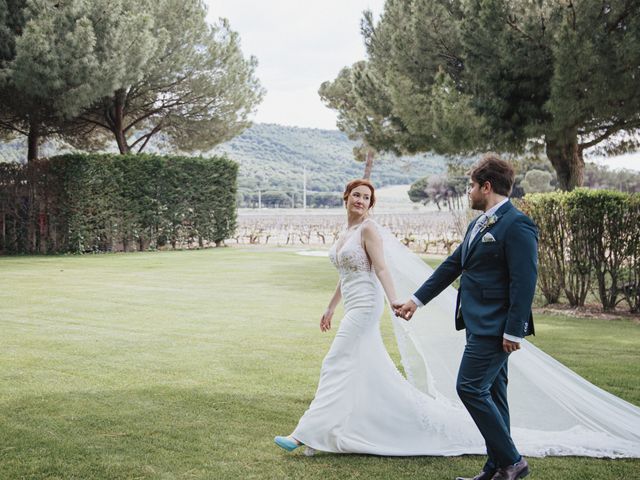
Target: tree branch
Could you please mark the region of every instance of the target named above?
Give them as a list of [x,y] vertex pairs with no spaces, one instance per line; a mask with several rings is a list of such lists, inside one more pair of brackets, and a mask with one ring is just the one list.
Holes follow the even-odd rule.
[[587,149],[605,140],[610,137],[614,134],[624,129],[640,128],[640,120],[633,122],[627,122],[623,121],[614,124],[608,127],[603,133],[592,140],[585,143],[580,144],[579,147],[583,150]]
[[94,125],[99,126],[107,130],[112,131],[112,128],[108,125],[107,124],[87,117],[81,117],[83,116],[79,117],[77,119]]
[[167,109],[176,107],[180,105],[180,102],[177,100],[171,104],[165,104],[155,109],[146,112],[138,117],[123,129],[124,134],[137,124],[150,117]]
[[[144,120],[165,110],[169,110],[178,107],[195,103],[208,97],[204,95],[194,97],[190,97],[187,95],[176,98],[170,101],[167,101],[158,107],[148,111],[144,108],[138,109],[145,113],[139,116],[122,130],[126,132]],[[204,105],[205,108],[212,104],[216,100],[214,99]],[[131,115],[132,111],[127,113]],[[148,105],[152,105],[151,101]],[[198,110],[202,112],[202,109]]]
[[621,22],[622,22],[632,13],[631,10],[632,10],[631,6],[628,2],[625,7],[620,14],[612,23],[608,25],[607,30],[608,34],[612,32],[618,28]]
[[137,124],[150,117],[163,110],[161,109],[156,109],[148,111],[147,112],[141,115],[134,120],[123,129],[124,134],[125,133],[127,132]]
[[0,121],[0,127],[2,127],[7,130],[16,132],[26,136],[28,135],[28,131],[19,128],[14,126],[13,124],[2,121]]
[[517,20],[515,15],[507,15],[506,19],[507,25],[527,39],[536,44],[540,46],[540,42],[524,31],[517,25]]
[[162,127],[162,123],[160,122],[148,133],[140,137],[134,142],[129,146],[132,150],[135,146],[137,144],[144,139],[144,143],[142,144],[138,150],[139,154],[145,147],[152,136],[159,132]]
[[576,29],[576,13],[574,5],[572,0],[570,0],[567,8],[569,8],[571,12],[571,25],[573,30],[575,31]]

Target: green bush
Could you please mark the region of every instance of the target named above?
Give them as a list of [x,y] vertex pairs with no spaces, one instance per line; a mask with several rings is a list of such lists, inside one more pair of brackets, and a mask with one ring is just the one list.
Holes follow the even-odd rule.
[[623,222],[628,228],[623,234],[626,238],[626,248],[624,251],[625,264],[620,273],[619,282],[619,286],[622,294],[630,307],[631,312],[636,313],[640,313],[640,194],[637,193],[630,196],[628,207],[625,212]]
[[568,240],[566,233],[562,192],[548,195],[528,194],[518,205],[537,223],[539,230],[539,247],[538,256],[539,260],[538,271],[538,286],[548,304],[558,303],[560,297],[565,287],[564,279],[566,272],[565,254]]
[[170,245],[174,247],[196,243],[200,246],[210,243],[218,245],[236,229],[235,201],[238,165],[225,158],[198,158],[149,155],[100,155],[70,154],[22,165],[0,166],[0,250],[8,253],[117,251],[142,250]]
[[572,306],[583,306],[595,278],[595,291],[605,311],[612,311],[620,301],[626,300],[632,313],[640,310],[640,217],[640,195],[604,190],[577,189],[571,192],[542,193],[526,195],[521,203],[523,210],[529,214],[539,227],[539,287],[548,303],[556,303],[563,291]]

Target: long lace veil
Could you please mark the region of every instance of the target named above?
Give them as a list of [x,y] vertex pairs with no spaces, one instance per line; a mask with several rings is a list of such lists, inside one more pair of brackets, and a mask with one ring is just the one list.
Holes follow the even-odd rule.
[[[525,340],[521,350],[511,355],[509,363],[509,397],[513,438],[520,451],[526,455],[574,455],[600,457],[640,457],[640,408],[611,394],[592,384]],[[457,291],[450,286],[427,305],[418,310],[410,323],[391,315],[404,370],[410,383],[429,396],[446,403],[460,406],[462,415],[466,414],[455,390],[457,372],[465,343],[465,331],[455,331],[454,312]],[[377,226],[384,243],[385,259],[392,276],[399,299],[407,299],[434,271],[403,245],[385,227]]]

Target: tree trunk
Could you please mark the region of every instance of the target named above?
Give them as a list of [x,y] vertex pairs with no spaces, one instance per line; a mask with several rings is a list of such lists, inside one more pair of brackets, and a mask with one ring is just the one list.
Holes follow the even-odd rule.
[[109,123],[112,127],[112,130],[115,136],[119,151],[122,154],[127,154],[130,152],[130,148],[127,142],[124,130],[124,110],[126,99],[126,92],[124,89],[120,89],[115,92],[113,100],[113,106],[108,110]]
[[27,159],[30,163],[30,161],[37,160],[38,156],[38,147],[40,139],[40,127],[39,123],[35,120],[31,120],[29,125],[28,142],[28,150]]
[[373,166],[374,154],[373,150],[369,149],[368,149],[366,154],[365,155],[365,168],[363,178],[369,180],[371,176],[372,168]]
[[0,237],[1,239],[0,252],[4,252],[7,250],[6,235],[6,214],[7,213],[3,212],[0,215]]
[[547,136],[546,143],[546,150],[547,156],[556,171],[559,187],[563,190],[570,191],[583,185],[584,163],[582,148],[578,143],[577,132],[572,130],[553,138]]
[[114,131],[119,151],[122,154],[128,154],[129,152],[129,148],[127,144],[126,139],[123,132],[119,130],[115,132]]

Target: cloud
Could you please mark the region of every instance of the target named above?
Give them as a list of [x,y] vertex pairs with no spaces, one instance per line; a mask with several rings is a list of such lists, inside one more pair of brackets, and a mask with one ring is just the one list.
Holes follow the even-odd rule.
[[360,30],[360,20],[365,9],[370,9],[378,16],[382,10],[385,0],[331,0],[317,1],[283,0],[208,0],[208,19],[212,22],[221,16],[228,19],[232,29],[240,34],[243,52],[257,57],[259,62],[257,74],[267,91],[267,95],[255,118],[257,122],[276,123],[296,126],[335,129],[336,114],[324,106],[317,95],[317,90],[323,81],[334,79],[341,68],[364,58],[365,52]]

